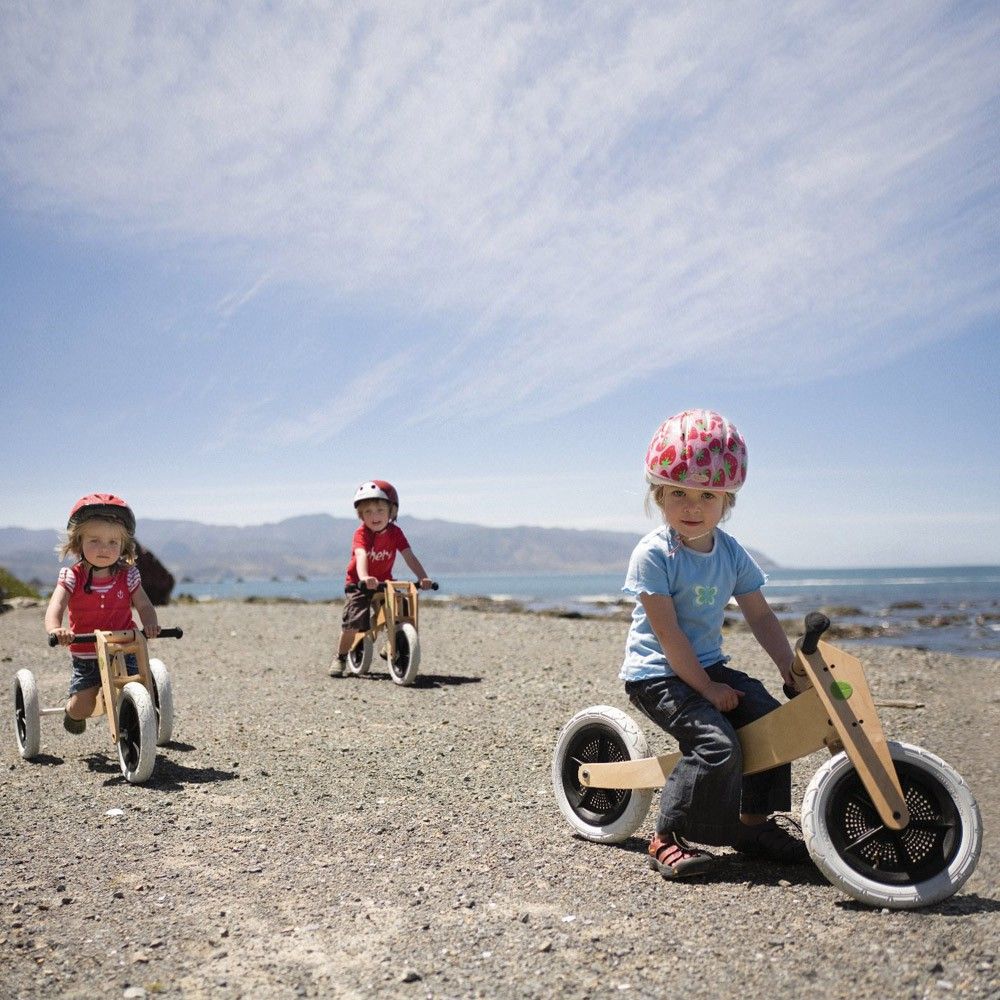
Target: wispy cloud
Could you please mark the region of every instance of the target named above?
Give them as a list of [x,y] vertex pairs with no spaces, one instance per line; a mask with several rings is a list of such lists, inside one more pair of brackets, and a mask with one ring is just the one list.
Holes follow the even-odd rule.
[[[262,278],[219,305],[230,316],[268,282],[307,281],[344,296],[389,300],[441,330],[410,348],[428,378],[425,406],[538,416],[571,409],[638,379],[703,356],[739,357],[742,374],[781,380],[818,365],[837,370],[880,361],[997,311],[995,258],[998,19],[987,4],[949,9],[935,3],[769,5],[539,4],[523,3],[141,5],[56,3],[6,5],[0,15],[0,166],[12,205],[163,242],[224,246],[261,262]],[[321,439],[349,422],[362,394],[357,384],[275,434]],[[389,361],[375,375],[389,392],[400,367]]]

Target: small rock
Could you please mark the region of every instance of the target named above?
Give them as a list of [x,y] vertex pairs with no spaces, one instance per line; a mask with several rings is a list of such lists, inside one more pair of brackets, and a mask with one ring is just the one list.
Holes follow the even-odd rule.
[[414,970],[405,970],[401,977],[401,982],[406,983],[410,983],[420,981],[422,980],[422,976]]

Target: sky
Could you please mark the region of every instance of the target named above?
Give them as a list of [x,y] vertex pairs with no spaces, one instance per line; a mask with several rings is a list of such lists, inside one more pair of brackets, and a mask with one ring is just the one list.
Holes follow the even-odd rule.
[[61,528],[75,499],[94,490],[118,493],[143,517],[248,525],[319,511],[349,517],[355,486],[372,477],[395,482],[405,515],[498,526],[537,525],[646,533],[642,457],[659,422],[690,406],[724,412],[747,438],[750,472],[727,530],[786,567],[1000,564],[998,184],[1000,13],[992,3],[573,3],[569,2],[110,3],[9,1],[0,16],[0,527]]

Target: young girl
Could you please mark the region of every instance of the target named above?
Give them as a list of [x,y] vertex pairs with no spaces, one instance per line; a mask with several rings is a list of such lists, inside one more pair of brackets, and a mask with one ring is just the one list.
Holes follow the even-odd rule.
[[790,685],[793,653],[782,628],[761,592],[766,576],[740,544],[717,526],[732,508],[747,471],[747,446],[735,426],[715,411],[700,409],[680,413],[663,422],[650,442],[645,461],[650,500],[661,510],[665,525],[641,539],[632,554],[623,591],[637,597],[620,676],[632,703],[676,739],[683,755],[662,789],[659,818],[649,848],[650,864],[668,879],[701,874],[711,867],[715,858],[688,845],[687,839],[710,845],[730,845],[747,854],[782,863],[802,862],[808,857],[804,843],[768,818],[771,813],[791,809],[789,764],[744,778],[737,729],[779,706],[760,682],[728,666],[722,651],[722,628],[726,603],[733,596],[755,637],[777,667],[785,683]]
[[[148,639],[159,633],[156,611],[142,587],[139,572],[135,565],[135,516],[125,501],[111,494],[92,494],[82,498],[73,506],[67,525],[67,539],[57,550],[61,559],[70,553],[80,559],[74,566],[61,569],[45,615],[45,630],[71,649],[73,671],[64,718],[64,727],[73,734],[82,733],[94,709],[100,684],[95,643],[71,643],[72,634],[134,629],[132,608],[137,611]],[[125,658],[129,673],[137,673],[138,666],[132,654]],[[69,628],[62,627],[63,616],[68,609]]]

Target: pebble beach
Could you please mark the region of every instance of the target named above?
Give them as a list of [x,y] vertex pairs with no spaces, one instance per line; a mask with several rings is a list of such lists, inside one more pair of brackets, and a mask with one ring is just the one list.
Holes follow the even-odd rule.
[[[996,848],[999,776],[992,736],[1000,727],[1000,661],[883,646],[857,649],[876,698],[888,736],[930,749],[958,769],[976,795],[983,818],[984,845],[977,871],[954,897],[921,911],[878,911],[846,897],[811,866],[782,869],[718,849],[724,863],[705,881],[668,883],[644,864],[657,801],[641,834],[620,845],[595,845],[575,836],[555,806],[549,775],[556,735],[573,714],[591,704],[607,704],[634,714],[617,679],[626,627],[620,620],[558,618],[427,603],[421,611],[421,677],[412,689],[395,686],[378,658],[367,678],[330,678],[326,670],[339,625],[339,605],[216,601],[159,608],[160,624],[181,626],[185,637],[150,644],[171,671],[175,704],[174,735],[145,786],[124,782],[103,719],[73,738],[55,717],[43,719],[41,757],[22,762],[13,739],[10,681],[18,668],[33,670],[45,706],[62,704],[69,673],[67,654],[46,646],[40,604],[0,614],[0,656],[8,717],[0,779],[0,997],[426,997],[433,998],[818,996],[851,999],[1000,996],[1000,854]],[[778,674],[748,634],[736,631],[725,638],[732,661],[780,693]],[[817,754],[793,764],[793,804],[798,809],[806,784],[828,755]],[[640,721],[654,753],[674,750],[667,737]]]

